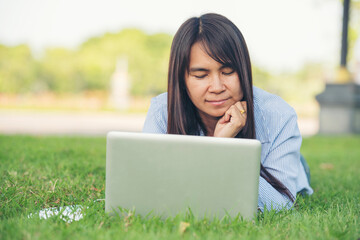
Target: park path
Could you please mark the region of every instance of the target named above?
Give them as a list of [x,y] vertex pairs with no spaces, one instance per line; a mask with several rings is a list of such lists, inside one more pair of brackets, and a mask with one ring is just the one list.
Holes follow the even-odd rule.
[[122,131],[138,132],[141,131],[146,115],[144,114],[126,114],[108,113],[104,112],[100,113],[90,112],[45,112],[23,111],[6,111],[2,110],[0,113],[0,133],[5,134],[18,134],[41,135],[104,135],[108,132],[113,130]]
[[[72,135],[105,136],[108,131],[119,131],[140,132],[145,120],[146,114],[125,114],[105,112],[53,112],[6,110],[0,110],[0,134],[17,134],[40,135]],[[318,119],[299,119],[299,129],[303,136],[310,136],[316,134],[318,130]]]

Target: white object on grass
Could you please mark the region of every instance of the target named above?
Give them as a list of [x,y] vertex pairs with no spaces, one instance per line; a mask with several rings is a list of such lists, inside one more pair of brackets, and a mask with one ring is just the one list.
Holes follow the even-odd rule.
[[[64,220],[65,222],[70,223],[73,221],[78,221],[83,218],[84,215],[82,211],[84,208],[80,205],[72,205],[70,206],[61,207],[57,208],[55,207],[51,208],[47,208],[39,211],[38,215],[40,219],[45,219],[49,218],[53,216],[56,216],[60,214],[60,219]],[[37,213],[34,214],[30,213],[27,218],[31,218],[37,215]]]

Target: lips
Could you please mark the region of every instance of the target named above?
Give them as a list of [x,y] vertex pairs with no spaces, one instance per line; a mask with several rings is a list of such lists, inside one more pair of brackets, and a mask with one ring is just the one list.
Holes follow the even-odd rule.
[[205,101],[213,105],[218,106],[224,104],[229,98],[225,99],[215,100],[207,100]]

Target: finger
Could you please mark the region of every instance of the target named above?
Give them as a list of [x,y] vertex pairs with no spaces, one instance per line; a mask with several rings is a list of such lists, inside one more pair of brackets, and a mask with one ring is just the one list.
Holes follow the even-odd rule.
[[230,113],[230,109],[228,109],[223,116],[219,119],[218,123],[223,124],[227,122],[229,122],[231,116]]
[[247,112],[247,102],[246,101],[242,101],[240,102],[244,110]]
[[226,123],[225,116],[227,115],[223,115],[219,120],[218,123],[222,124]]
[[229,122],[231,120],[234,110],[234,106],[230,106],[230,108],[228,109],[220,120],[220,124],[221,123]]
[[234,122],[240,121],[241,117],[240,111],[237,106],[234,105],[230,107],[226,113],[230,115],[231,116],[231,120],[229,117],[229,121]]
[[245,101],[241,102],[239,102],[241,101],[237,102],[234,104],[239,111],[241,115],[246,115],[247,110],[246,106],[246,102]]
[[233,114],[232,113],[233,109],[230,107],[226,112],[224,118],[225,116],[225,121],[228,122],[229,122]]
[[237,108],[237,109],[241,111],[241,110],[245,110],[244,109],[240,101],[239,101],[234,104]]
[[[235,128],[237,132],[235,135],[245,126],[246,120],[246,116],[245,114],[241,114],[240,109],[239,111],[238,106],[235,106],[235,103],[231,108],[230,106],[228,113],[232,115],[231,116],[230,122],[231,122],[233,127],[235,127],[234,130]],[[240,105],[240,102],[239,103]]]

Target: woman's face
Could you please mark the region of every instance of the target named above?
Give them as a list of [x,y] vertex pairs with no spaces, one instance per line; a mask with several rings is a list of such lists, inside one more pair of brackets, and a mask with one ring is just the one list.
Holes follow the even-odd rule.
[[190,57],[189,72],[185,73],[185,82],[188,94],[191,100],[198,110],[199,114],[201,118],[210,118],[208,117],[217,118],[223,116],[230,106],[243,99],[243,92],[241,88],[238,75],[231,67],[225,66],[216,61],[208,55],[201,44],[202,43],[196,43],[191,47]]

